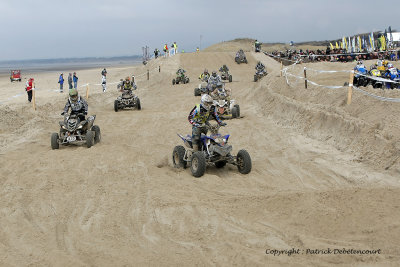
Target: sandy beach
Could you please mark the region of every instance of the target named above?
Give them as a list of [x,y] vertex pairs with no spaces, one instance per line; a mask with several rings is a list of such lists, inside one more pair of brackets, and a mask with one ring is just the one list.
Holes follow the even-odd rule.
[[[0,266],[193,266],[330,266],[334,264],[345,266],[398,266],[400,259],[400,116],[400,103],[383,102],[354,91],[351,105],[347,105],[347,88],[329,89],[313,86],[304,89],[304,81],[289,78],[290,86],[280,74],[280,63],[261,53],[250,52],[251,44],[242,42],[226,42],[197,53],[188,53],[152,60],[146,65],[107,68],[108,91],[102,94],[100,68],[79,70],[79,93],[84,96],[89,85],[89,114],[96,114],[96,124],[101,127],[102,141],[91,148],[74,146],[51,150],[50,133],[59,131],[58,122],[68,94],[67,73],[64,72],[64,93],[58,93],[58,72],[35,73],[37,111],[33,110],[24,90],[24,83],[10,83],[9,77],[0,76]],[[189,112],[201,100],[192,93],[199,83],[197,78],[204,69],[217,70],[224,64],[229,66],[234,82],[226,84],[239,104],[243,118],[228,121],[221,133],[231,134],[230,140],[234,153],[244,148],[250,153],[253,164],[252,173],[241,175],[233,165],[220,169],[209,167],[202,178],[194,178],[188,169],[175,169],[172,164],[172,150],[182,142],[177,134],[191,134],[191,127],[187,119]],[[292,74],[301,75],[305,66],[309,69],[308,78],[322,85],[340,86],[349,80],[349,73],[318,73],[311,70],[352,70],[355,63],[323,63],[298,64],[290,69]],[[113,111],[113,102],[119,94],[116,83],[121,79],[135,74],[142,110]],[[367,255],[345,254],[311,254],[306,249],[329,249],[381,250],[381,254]],[[184,68],[191,80],[189,84],[171,85],[178,67]],[[263,62],[269,74],[257,82],[252,82],[257,61]],[[400,98],[400,90],[380,90],[369,87],[365,91],[387,97]],[[235,64],[234,57],[238,47],[246,51],[248,64]],[[292,249],[300,249],[300,254],[273,256],[265,251]],[[150,80],[145,74],[150,69]]]

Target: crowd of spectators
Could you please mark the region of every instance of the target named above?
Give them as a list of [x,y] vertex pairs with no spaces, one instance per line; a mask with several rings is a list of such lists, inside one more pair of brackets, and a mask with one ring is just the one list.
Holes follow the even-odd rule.
[[349,53],[344,49],[332,49],[328,46],[326,50],[316,49],[318,50],[297,50],[275,51],[271,53],[273,56],[288,60],[295,61],[301,60],[304,62],[319,62],[323,61],[334,62],[347,62],[363,60],[376,59],[384,59],[392,61],[399,60],[400,58],[400,50],[394,51],[388,51],[378,52],[380,51],[370,52],[366,51],[359,53]]

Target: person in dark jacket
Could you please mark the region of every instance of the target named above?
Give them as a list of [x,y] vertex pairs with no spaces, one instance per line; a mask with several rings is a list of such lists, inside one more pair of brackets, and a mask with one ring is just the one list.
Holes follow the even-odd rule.
[[69,89],[72,89],[73,87],[73,82],[72,73],[69,73],[68,79]]

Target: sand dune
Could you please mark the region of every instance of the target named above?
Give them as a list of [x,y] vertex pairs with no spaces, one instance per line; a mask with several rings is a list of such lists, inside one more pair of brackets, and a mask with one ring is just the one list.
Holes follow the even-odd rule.
[[[281,64],[262,54],[248,53],[249,65],[234,63],[234,51],[181,54],[168,59],[162,58],[150,62],[148,66],[108,69],[108,83],[115,82],[128,75],[144,73],[161,65],[161,72],[151,72],[149,82],[142,76],[136,79],[143,110],[113,112],[113,102],[118,94],[114,84],[103,94],[99,86],[91,86],[88,113],[97,115],[96,122],[102,129],[102,142],[89,149],[85,147],[64,147],[56,151],[50,149],[50,134],[58,131],[59,115],[66,101],[66,95],[51,91],[57,88],[58,73],[45,73],[36,75],[38,110],[33,112],[24,95],[0,105],[0,182],[1,186],[0,209],[0,265],[72,265],[76,266],[169,265],[220,265],[259,266],[289,264],[299,266],[343,264],[380,266],[397,264],[400,258],[399,188],[400,160],[396,161],[399,149],[399,104],[382,102],[354,93],[352,106],[345,105],[347,91],[315,88],[304,89],[302,81],[289,86],[279,74]],[[233,165],[222,169],[208,168],[205,175],[198,179],[192,177],[189,171],[172,168],[171,157],[173,147],[181,142],[176,133],[191,133],[187,117],[190,110],[200,99],[193,96],[193,88],[198,85],[197,77],[203,69],[217,70],[222,64],[227,64],[233,74],[233,82],[227,85],[241,106],[242,119],[228,121],[222,133],[230,133],[234,152],[243,148],[248,150],[253,160],[253,171],[248,175],[241,175]],[[329,248],[381,249],[383,254],[370,256],[346,255],[311,255],[273,256],[264,254],[266,249],[324,249]],[[310,71],[310,79],[325,85],[341,85],[348,80],[347,74],[336,76],[327,74],[313,76]],[[0,79],[0,101],[22,91],[20,84],[10,84],[6,77]],[[100,82],[100,69],[79,71],[80,84]],[[185,68],[191,80],[190,84],[173,86],[171,80],[179,67]],[[256,60],[264,62],[270,74],[257,83],[252,82]],[[306,66],[316,69],[352,69],[352,64],[317,63]],[[384,92],[389,97],[400,97],[398,92]],[[294,68],[293,73],[302,73],[302,65]]]

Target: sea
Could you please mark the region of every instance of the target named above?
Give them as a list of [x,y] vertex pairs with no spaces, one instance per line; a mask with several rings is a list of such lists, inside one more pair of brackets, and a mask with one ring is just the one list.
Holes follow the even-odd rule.
[[111,67],[126,66],[142,64],[142,56],[123,56],[121,57],[113,57],[105,58],[99,57],[77,58],[42,59],[24,60],[4,61],[0,61],[0,75],[9,75],[11,70],[21,70],[21,73],[57,72],[71,72],[80,70],[84,69],[99,68],[103,69],[104,68]]

